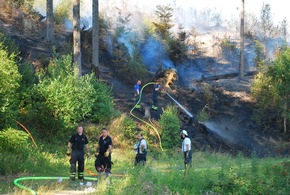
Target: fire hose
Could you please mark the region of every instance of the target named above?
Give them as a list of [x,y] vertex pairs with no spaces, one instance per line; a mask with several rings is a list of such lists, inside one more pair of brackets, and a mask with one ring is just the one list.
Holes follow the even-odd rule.
[[[30,188],[25,186],[18,183],[19,181],[28,180],[53,180],[66,179],[70,179],[70,177],[20,177],[22,178],[18,178],[13,181],[13,184],[17,187],[21,189],[25,190],[29,192],[33,195],[34,195],[38,194],[34,190]],[[84,179],[88,180],[97,181],[98,179],[99,178],[91,177],[87,177]]]
[[154,82],[150,82],[146,84],[141,88],[139,96],[139,100],[138,101],[130,111],[131,116],[132,116],[140,121],[141,121],[153,129],[156,133],[158,138],[161,151],[163,151],[161,139],[160,135],[158,131],[153,125],[149,123],[144,120],[143,120],[132,113],[133,111],[140,102],[142,97],[142,92],[145,87],[149,85],[155,84]]

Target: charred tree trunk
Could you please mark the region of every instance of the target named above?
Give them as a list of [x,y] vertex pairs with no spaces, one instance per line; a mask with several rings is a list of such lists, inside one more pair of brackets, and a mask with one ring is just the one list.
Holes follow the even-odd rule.
[[80,27],[80,0],[73,0],[73,59],[76,66],[78,70],[78,76],[80,76],[82,75],[81,58],[81,50]]
[[46,3],[47,3],[46,10],[47,17],[46,24],[46,38],[48,42],[53,42],[54,40],[54,34],[53,36],[54,27],[53,10],[53,0],[47,0]]
[[94,71],[97,75],[95,76],[99,77],[99,4],[99,0],[93,0],[93,16],[92,33],[92,64],[95,71]]
[[288,114],[289,104],[288,106],[289,95],[285,95],[284,111],[285,114],[283,123],[285,124],[283,124],[284,130],[285,135],[287,132],[287,126]]
[[239,71],[239,78],[242,79],[244,78],[244,0],[242,0],[241,17],[240,35],[240,62],[239,66],[240,64]]
[[[205,77],[203,75],[201,79],[192,80],[195,82],[210,81],[222,79],[228,79],[233,78],[238,76],[238,73],[225,73],[227,74],[216,75]],[[249,76],[256,74],[258,72],[256,71],[252,71],[248,72],[244,75]]]

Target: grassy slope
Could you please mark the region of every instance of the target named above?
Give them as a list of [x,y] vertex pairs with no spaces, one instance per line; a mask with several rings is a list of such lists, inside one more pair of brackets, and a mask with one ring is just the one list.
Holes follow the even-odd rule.
[[[144,168],[133,168],[134,153],[130,150],[122,150],[116,149],[113,154],[113,159],[114,163],[113,172],[117,176],[113,177],[111,185],[99,185],[97,189],[98,194],[170,194],[174,193],[185,194],[196,194],[210,192],[210,191],[231,194],[243,194],[248,193],[252,194],[261,193],[272,193],[276,192],[283,194],[290,190],[290,158],[286,159],[276,158],[258,159],[254,157],[249,159],[241,156],[233,157],[225,154],[197,152],[193,153],[193,167],[186,176],[184,175],[182,153],[176,153],[170,156],[165,153],[153,156],[149,154],[147,166]],[[69,168],[68,159],[62,155],[55,155],[43,153],[46,160],[50,162],[54,162],[53,168],[48,164],[38,164],[33,167],[27,167],[27,173],[19,175],[8,176],[5,180],[1,180],[0,187],[0,194],[10,193],[15,194],[21,193],[18,189],[13,187],[12,182],[14,178],[25,176],[68,176]],[[38,190],[39,195],[49,191],[55,191],[56,189],[65,190],[70,187],[71,183],[65,182],[58,184],[55,182],[39,181],[33,182],[29,181],[25,184]],[[95,174],[94,163],[94,157],[91,157],[86,163],[86,168]],[[85,176],[89,176],[88,171]],[[70,194],[75,194],[71,190]]]

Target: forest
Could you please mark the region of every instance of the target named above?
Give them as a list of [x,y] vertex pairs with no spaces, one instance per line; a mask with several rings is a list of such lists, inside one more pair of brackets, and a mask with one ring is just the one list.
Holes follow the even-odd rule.
[[[0,134],[0,194],[7,194],[213,194],[287,194],[290,190],[290,161],[289,157],[290,141],[290,56],[288,22],[286,16],[280,23],[274,23],[270,4],[262,2],[259,15],[248,12],[244,5],[246,1],[241,0],[237,17],[224,19],[222,13],[213,8],[201,9],[190,7],[186,10],[175,1],[148,7],[140,5],[136,2],[91,0],[91,2],[75,0],[0,0]],[[65,155],[69,139],[76,132],[80,123],[89,141],[90,152],[86,153],[84,160],[84,181],[69,181],[70,157]],[[94,166],[98,152],[97,147],[101,131],[105,126],[113,142],[112,157],[112,176],[103,179]],[[149,145],[146,166],[134,166],[135,153],[133,149],[138,133],[142,133]],[[187,130],[191,142],[192,154],[192,167],[185,166],[181,135],[181,130]],[[152,95],[156,82],[160,82],[159,106],[154,109]],[[134,95],[134,86],[138,80],[142,81],[139,102]]]

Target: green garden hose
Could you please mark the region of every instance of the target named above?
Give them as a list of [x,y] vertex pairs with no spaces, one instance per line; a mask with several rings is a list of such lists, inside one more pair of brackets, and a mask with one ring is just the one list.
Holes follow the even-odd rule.
[[[13,181],[13,184],[17,187],[21,189],[25,190],[29,192],[33,195],[34,195],[38,194],[32,189],[18,183],[19,181],[28,180],[57,180],[61,178],[62,179],[71,179],[68,177],[20,177],[22,178],[18,178]],[[98,179],[99,178],[91,177],[85,177],[86,180],[90,180],[97,181]]]
[[138,101],[130,111],[130,114],[137,119],[143,122],[149,126],[155,131],[157,135],[159,140],[159,144],[162,152],[163,150],[160,136],[156,128],[151,124],[141,119],[132,113],[133,111],[140,102],[142,97],[142,92],[145,87],[149,85],[155,84],[154,82],[150,82],[146,84],[141,88],[140,93],[140,97]]

